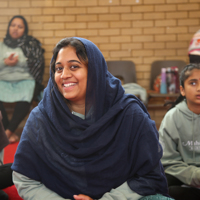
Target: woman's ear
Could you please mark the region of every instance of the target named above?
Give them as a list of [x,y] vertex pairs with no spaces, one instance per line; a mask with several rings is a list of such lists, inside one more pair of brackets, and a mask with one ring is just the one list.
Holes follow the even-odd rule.
[[185,96],[185,92],[183,86],[180,85],[180,92],[182,96]]

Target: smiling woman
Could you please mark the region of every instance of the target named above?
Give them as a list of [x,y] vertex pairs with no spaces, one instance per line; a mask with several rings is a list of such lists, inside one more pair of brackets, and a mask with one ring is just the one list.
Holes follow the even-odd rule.
[[132,95],[125,93],[120,81],[108,72],[106,62],[102,54],[95,44],[86,39],[73,37],[75,38],[66,38],[62,40],[56,45],[51,62],[51,73],[48,85],[44,92],[44,98],[38,106],[31,113],[23,131],[22,138],[15,155],[15,159],[12,169],[14,170],[13,179],[20,195],[24,199],[53,199],[59,200],[64,199],[87,200],[97,199],[106,200],[125,200],[129,199],[134,200],[145,198],[144,196],[152,195],[151,199],[168,199],[167,183],[164,174],[160,159],[162,156],[162,150],[158,140],[158,133],[155,126],[155,122],[151,120],[146,108],[139,99]]

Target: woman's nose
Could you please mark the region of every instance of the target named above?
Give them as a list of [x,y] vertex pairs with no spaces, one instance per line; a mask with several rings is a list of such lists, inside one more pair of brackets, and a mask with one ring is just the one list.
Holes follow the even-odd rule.
[[65,68],[64,66],[63,71],[61,75],[61,78],[66,79],[64,78],[68,78],[72,76],[70,69],[66,67]]

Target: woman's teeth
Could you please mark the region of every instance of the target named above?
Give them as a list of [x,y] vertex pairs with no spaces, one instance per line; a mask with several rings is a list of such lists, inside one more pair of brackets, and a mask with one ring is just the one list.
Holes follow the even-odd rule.
[[75,85],[77,83],[67,83],[69,84],[64,84],[64,87],[69,87]]

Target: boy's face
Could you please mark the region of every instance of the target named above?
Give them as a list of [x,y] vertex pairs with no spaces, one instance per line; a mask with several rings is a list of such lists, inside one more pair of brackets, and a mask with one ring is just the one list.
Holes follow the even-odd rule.
[[180,88],[181,95],[186,97],[188,108],[195,113],[197,112],[197,109],[200,105],[200,70],[198,69],[194,69],[191,71],[191,75],[185,80],[184,85],[184,89],[181,85]]

